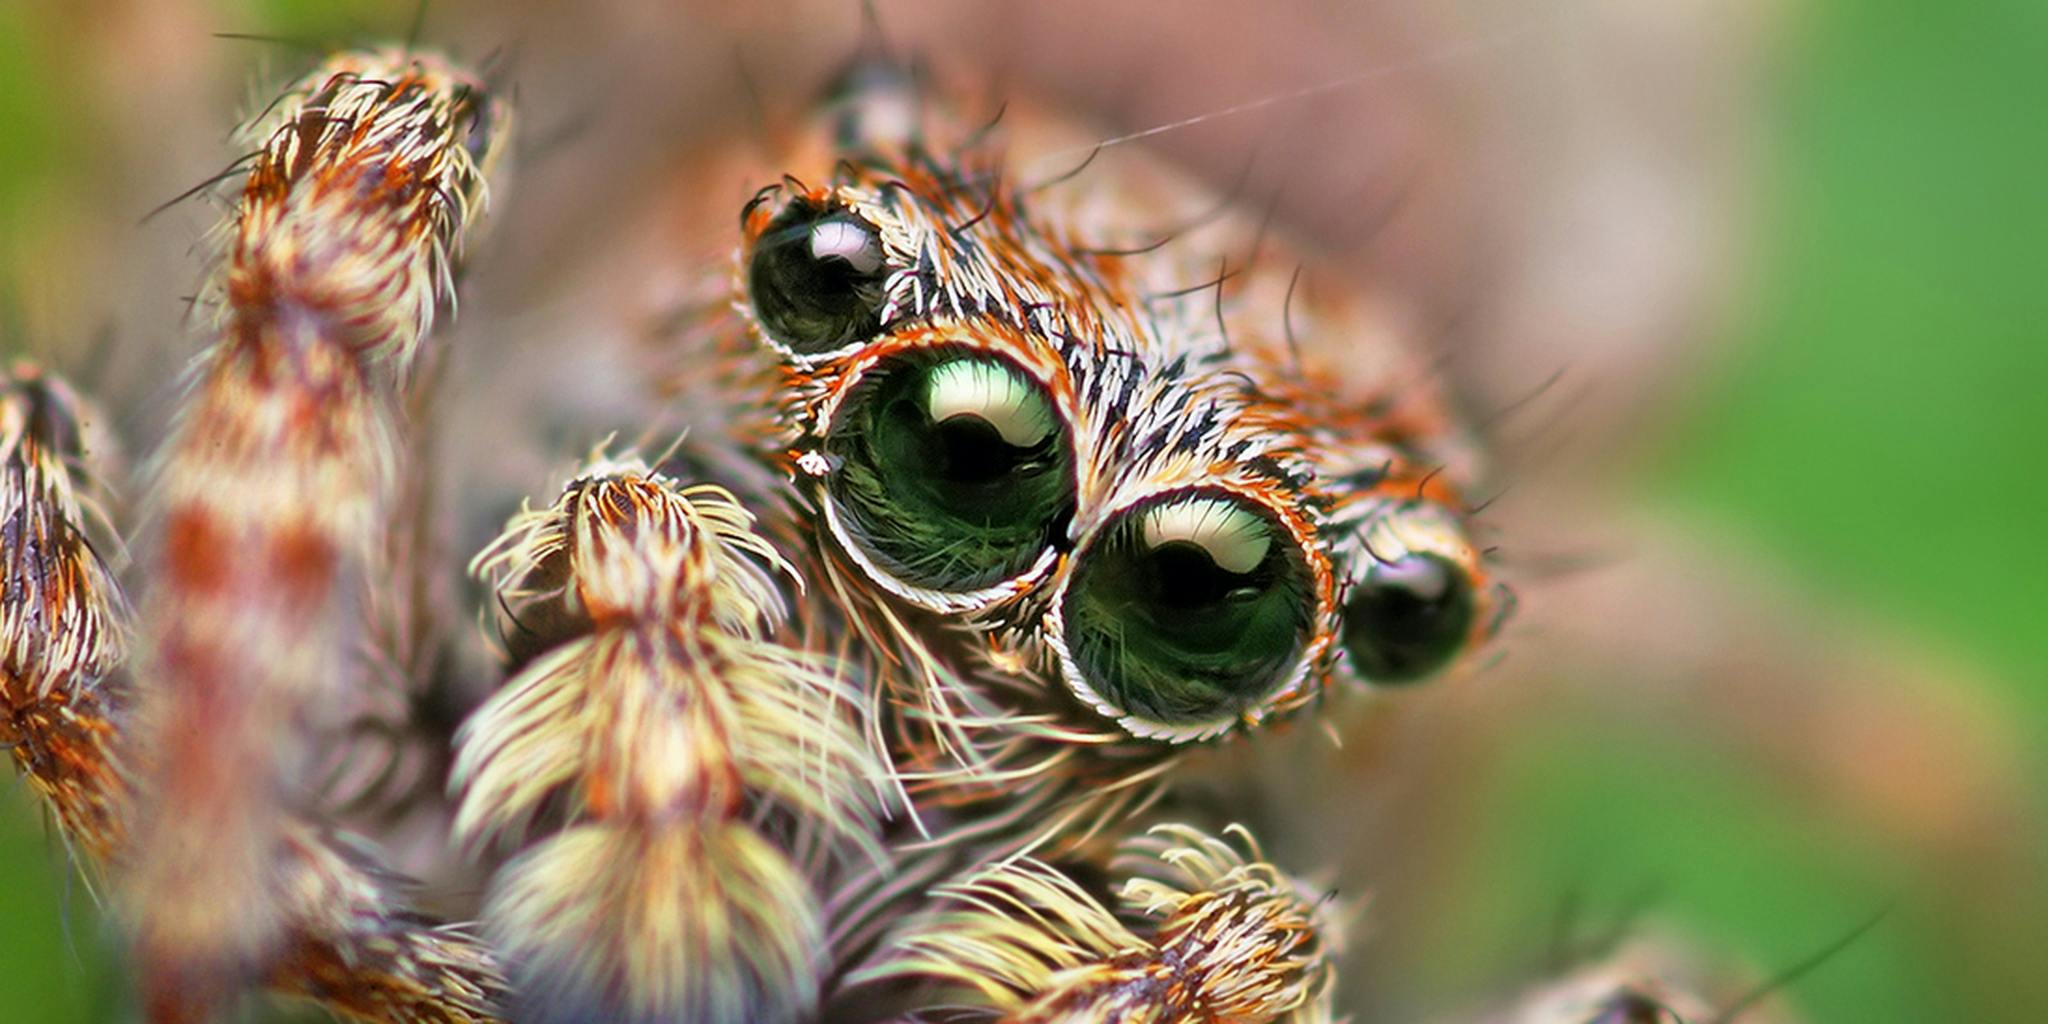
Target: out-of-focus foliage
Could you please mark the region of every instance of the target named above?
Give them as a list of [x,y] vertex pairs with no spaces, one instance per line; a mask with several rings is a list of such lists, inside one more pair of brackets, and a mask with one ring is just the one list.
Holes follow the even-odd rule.
[[[1860,826],[1801,805],[1767,772],[1673,734],[1616,734],[1590,715],[1531,724],[1498,774],[1479,834],[1445,904],[1441,985],[1457,983],[1459,950],[1545,943],[1546,911],[1576,886],[1623,904],[1633,885],[1659,886],[1661,914],[1766,966],[1792,964],[1890,903],[1886,922],[1797,985],[1795,999],[1819,1022],[2026,1021],[2048,1009],[2048,680],[2048,483],[2048,405],[2036,394],[2048,374],[2048,288],[2041,287],[2041,239],[2048,236],[2048,134],[2039,129],[2039,98],[2048,94],[2048,6],[2017,0],[1952,5],[1832,2],[1792,6],[1790,38],[1772,60],[1763,132],[1768,166],[1754,312],[1721,343],[1741,348],[1723,377],[1701,383],[1679,430],[1649,448],[1641,491],[1735,547],[1782,566],[1813,605],[1868,617],[1981,672],[1982,704],[2026,740],[2025,802],[2004,825],[2011,845],[1988,875],[1972,864],[1921,861]],[[1942,777],[1946,764],[1891,764],[1900,780]]]

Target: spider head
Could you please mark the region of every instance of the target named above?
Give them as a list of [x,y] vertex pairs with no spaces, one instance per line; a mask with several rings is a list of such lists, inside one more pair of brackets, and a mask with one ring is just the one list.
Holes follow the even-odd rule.
[[1001,165],[979,142],[943,155],[917,141],[849,150],[819,187],[788,178],[759,192],[743,213],[736,302],[758,347],[781,366],[778,452],[787,457],[828,560],[885,600],[936,616],[987,649],[988,659],[1089,722],[1112,721],[1124,736],[1174,743],[1216,736],[1307,705],[1337,677],[1405,683],[1442,669],[1491,633],[1503,608],[1457,515],[1449,482],[1432,482],[1431,502],[1391,501],[1387,473],[1366,483],[1344,470],[1383,445],[1383,426],[1361,417],[1325,424],[1277,352],[1283,324],[1270,287],[1242,299],[1226,296],[1227,270],[1206,287],[1166,288],[1198,264],[1179,256],[1088,247],[1090,225],[1002,179]]

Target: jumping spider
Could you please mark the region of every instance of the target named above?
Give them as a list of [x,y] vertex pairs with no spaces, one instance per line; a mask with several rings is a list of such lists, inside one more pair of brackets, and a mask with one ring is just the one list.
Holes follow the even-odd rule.
[[[787,152],[753,170],[735,242],[675,259],[692,270],[642,338],[672,424],[596,448],[556,497],[519,512],[472,563],[501,649],[499,676],[450,737],[411,720],[443,693],[437,621],[417,607],[426,552],[406,410],[432,375],[434,322],[452,312],[455,272],[511,133],[507,101],[485,78],[412,48],[330,56],[246,126],[217,287],[218,333],[150,479],[134,609],[112,573],[91,404],[42,370],[17,364],[0,399],[7,590],[4,654],[13,751],[130,926],[144,1014],[155,1021],[211,1019],[258,985],[364,1020],[1329,1022],[1343,926],[1356,908],[1268,862],[1243,828],[1173,822],[1169,785],[1184,752],[1311,715],[1333,689],[1400,688],[1451,670],[1494,639],[1515,605],[1474,522],[1477,453],[1398,320],[1306,261],[1257,214],[1132,149],[1105,155],[1093,135],[1014,101],[987,123],[967,117],[885,53],[856,57]],[[401,762],[425,739],[448,784],[450,850],[492,871],[473,926],[442,924],[342,821],[363,818],[329,767]],[[1636,1019],[1672,1012],[1615,984],[1593,1003],[1518,1011],[1529,1021]],[[676,204],[693,224],[732,198],[704,187]]]

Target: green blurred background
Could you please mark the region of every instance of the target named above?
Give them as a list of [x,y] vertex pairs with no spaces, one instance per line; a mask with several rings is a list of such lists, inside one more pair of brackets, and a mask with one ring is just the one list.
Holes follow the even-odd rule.
[[[1694,389],[1682,424],[1644,447],[1631,487],[1638,499],[1781,565],[1799,590],[1936,652],[1984,708],[2017,731],[2024,754],[1997,872],[1926,857],[1852,819],[1813,811],[1755,765],[1672,732],[1617,731],[1566,713],[1526,723],[1484,784],[1480,833],[1459,864],[1422,960],[1444,966],[1421,987],[1449,994],[1486,964],[1543,941],[1544,910],[1588,872],[1659,884],[1659,917],[1765,968],[1797,962],[1888,902],[1895,910],[1876,930],[1798,984],[1793,998],[1813,1022],[2048,1020],[2048,841],[2048,627],[2048,416],[2048,257],[2048,5],[2035,0],[1943,4],[1839,0],[1795,4],[1765,69],[1763,236],[1752,311],[1720,344],[1740,351]],[[103,1020],[120,999],[99,914],[18,785],[0,803],[0,1020]],[[67,55],[49,43],[45,8],[0,0],[0,228],[13,241],[5,267],[34,283],[19,241],[54,227],[49,211],[78,200],[72,162],[97,144],[66,87]],[[303,37],[345,36],[363,25],[404,25],[410,3],[350,9],[303,1],[221,3],[220,25]]]

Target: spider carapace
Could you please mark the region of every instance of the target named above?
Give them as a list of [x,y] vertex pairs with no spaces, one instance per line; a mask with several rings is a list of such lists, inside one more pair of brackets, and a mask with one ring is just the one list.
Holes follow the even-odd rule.
[[[1399,688],[1449,671],[1496,635],[1513,604],[1475,539],[1464,498],[1480,468],[1398,316],[1290,248],[1277,229],[1155,160],[1012,101],[994,121],[965,117],[902,67],[872,53],[855,62],[738,212],[738,233],[686,265],[684,313],[648,310],[647,350],[671,368],[647,383],[682,430],[598,445],[555,498],[528,505],[471,561],[498,644],[497,676],[444,746],[447,855],[483,881],[471,924],[440,923],[368,839],[344,828],[322,767],[350,756],[345,723],[364,706],[418,707],[410,581],[451,567],[422,563],[406,414],[511,130],[507,103],[485,81],[436,56],[392,48],[331,56],[250,121],[208,304],[218,313],[176,427],[156,455],[136,523],[112,523],[102,496],[109,461],[89,403],[44,369],[14,364],[0,393],[5,728],[17,761],[119,913],[147,1019],[214,1020],[259,986],[362,1020],[706,1022],[1329,1022],[1347,904],[1269,862],[1239,825],[1162,820],[1181,754],[1309,714],[1336,689]],[[126,597],[105,532],[140,536]],[[1599,998],[1516,1020],[1615,1020]]]

